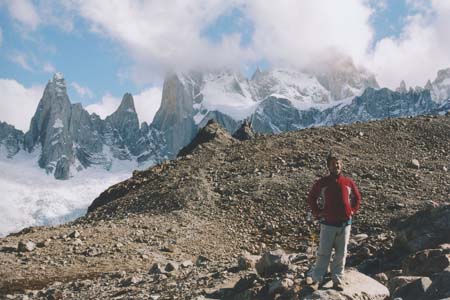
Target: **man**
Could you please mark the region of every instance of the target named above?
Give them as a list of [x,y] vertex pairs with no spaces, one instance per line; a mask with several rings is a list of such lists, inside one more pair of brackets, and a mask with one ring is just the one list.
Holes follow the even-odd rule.
[[359,208],[361,200],[361,196],[353,180],[342,175],[343,165],[341,158],[334,153],[330,152],[327,157],[327,166],[330,174],[318,180],[313,186],[308,196],[308,203],[311,209],[314,218],[320,220],[320,239],[316,262],[310,274],[313,282],[312,289],[318,289],[323,282],[323,277],[327,271],[331,256],[333,247],[335,251],[334,259],[331,264],[331,272],[334,289],[341,291],[343,290],[343,278],[347,251],[347,247],[350,235],[352,216],[356,213]]

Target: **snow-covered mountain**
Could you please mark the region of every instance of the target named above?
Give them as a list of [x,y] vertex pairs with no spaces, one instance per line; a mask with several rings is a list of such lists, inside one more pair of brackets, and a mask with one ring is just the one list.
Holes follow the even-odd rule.
[[67,94],[66,85],[62,74],[56,73],[52,80],[48,82],[31,122],[29,131],[25,134],[4,123],[0,123],[0,147],[6,148],[8,158],[13,159],[21,151],[28,153],[38,152],[38,165],[49,174],[53,174],[56,179],[67,179],[77,172],[98,164],[108,171],[116,161],[125,160],[136,163],[136,167],[152,165],[164,159],[166,154],[164,137],[154,128],[145,123],[139,126],[137,114],[135,110],[132,94],[125,94],[118,109],[104,120],[94,113],[90,115],[79,103],[71,104]]
[[257,69],[249,80],[238,72],[227,70],[173,74],[167,76],[164,82],[161,105],[151,124],[139,124],[132,95],[125,94],[119,108],[104,120],[95,114],[90,114],[79,104],[71,104],[67,94],[64,78],[58,72],[47,85],[36,112],[31,121],[30,129],[26,134],[5,123],[0,123],[0,147],[5,148],[4,155],[13,159],[19,151],[31,153],[39,151],[39,166],[58,179],[68,179],[78,171],[97,165],[109,170],[116,161],[124,160],[134,162],[138,166],[145,167],[167,158],[174,158],[179,150],[193,139],[199,128],[203,127],[209,119],[214,118],[231,132],[235,131],[245,119],[251,119],[255,132],[275,133],[315,126],[421,114],[446,112],[450,104],[450,69],[439,71],[436,79],[422,88],[408,89],[403,81],[397,90],[380,89],[373,75],[366,70],[355,66],[351,60],[337,60],[333,65],[318,69],[303,70],[275,69],[263,71]]
[[433,100],[440,103],[447,101],[450,97],[450,68],[446,68],[448,69],[439,70],[437,76],[437,77],[432,83],[428,82],[425,88],[430,90]]
[[[317,70],[304,71],[285,69],[274,69],[263,71],[257,69],[251,79],[245,78],[242,74],[228,70],[222,70],[214,72],[194,72],[174,74],[167,77],[164,84],[161,106],[155,117],[153,125],[163,132],[168,142],[168,149],[170,153],[175,154],[185,145],[190,142],[199,128],[212,118],[217,120],[231,132],[237,129],[242,121],[249,118],[256,118],[260,121],[253,124],[256,131],[279,133],[279,128],[271,127],[270,120],[261,116],[261,112],[272,109],[271,113],[275,113],[280,122],[288,120],[288,116],[277,113],[278,107],[270,104],[271,99],[284,99],[299,112],[315,108],[323,109],[337,104],[342,101],[362,94],[366,88],[378,88],[375,77],[364,69],[356,67],[351,60],[341,60],[331,66]],[[291,129],[303,127],[291,126]]]
[[[83,213],[92,200],[105,188],[129,176],[134,169],[146,167],[167,158],[174,158],[179,150],[190,142],[209,119],[214,118],[232,133],[238,129],[243,120],[251,120],[254,130],[263,133],[276,133],[308,127],[423,114],[438,114],[450,111],[450,69],[439,71],[437,78],[422,88],[408,89],[404,81],[395,92],[385,88],[380,89],[373,75],[345,60],[327,68],[303,71],[283,69],[257,70],[249,80],[239,73],[228,70],[171,74],[164,81],[161,105],[151,124],[143,123],[139,125],[132,95],[125,94],[119,108],[104,120],[95,114],[90,114],[79,104],[71,104],[67,95],[65,82],[62,74],[56,74],[46,87],[35,114],[30,123],[30,130],[25,133],[0,121],[0,193],[0,235],[31,225],[52,224],[75,218]],[[70,179],[56,182],[53,178]]]

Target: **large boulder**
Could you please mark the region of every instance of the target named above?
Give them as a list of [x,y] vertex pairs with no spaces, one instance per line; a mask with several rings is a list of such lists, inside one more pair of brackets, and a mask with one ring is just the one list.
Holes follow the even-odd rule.
[[261,258],[256,264],[256,269],[259,275],[263,276],[263,277],[272,275],[272,274],[288,270],[290,262],[289,257],[283,250],[279,249],[280,250],[271,251],[264,253]]
[[448,270],[441,273],[440,273],[432,278],[432,283],[427,290],[426,294],[424,296],[421,300],[445,300],[450,298],[450,270]]
[[396,238],[394,242],[394,248],[400,253],[413,253],[422,250],[433,248],[437,248],[440,244],[449,243],[450,241],[450,205],[447,205],[418,212],[414,215],[403,221],[397,224],[395,224]]
[[413,300],[422,299],[425,295],[427,291],[432,283],[431,279],[427,277],[422,277],[420,278],[415,280],[399,288],[393,293],[393,297],[396,298],[400,298],[403,300]]
[[429,276],[443,271],[450,266],[450,250],[436,249],[428,249],[414,254],[409,256],[403,260],[403,266],[402,268],[407,275],[424,276]]
[[321,290],[318,290],[309,295],[301,296],[300,299],[305,300],[319,299],[322,300],[381,300],[388,299],[389,295],[389,290],[385,286],[373,279],[353,269],[350,269],[345,271],[344,286],[344,291],[337,291],[331,288],[332,286],[332,282],[327,282]]
[[403,286],[404,286],[421,278],[420,276],[396,276],[389,280],[388,284],[388,288],[391,294],[393,294],[395,291]]

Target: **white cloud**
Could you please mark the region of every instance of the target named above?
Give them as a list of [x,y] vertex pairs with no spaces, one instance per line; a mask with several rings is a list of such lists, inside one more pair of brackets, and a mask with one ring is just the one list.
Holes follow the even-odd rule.
[[108,93],[102,97],[102,100],[98,103],[93,104],[86,106],[86,110],[90,113],[95,113],[101,117],[103,119],[104,119],[111,114],[117,109],[120,104],[121,100],[120,98],[117,98]]
[[[140,123],[144,122],[151,123],[156,113],[160,106],[162,95],[162,89],[159,87],[154,87],[150,88],[146,88],[138,94],[133,95],[136,110]],[[103,119],[112,114],[119,106],[121,102],[121,98],[115,97],[110,94],[106,94],[99,103],[92,104],[87,106],[86,109],[89,113],[96,113]]]
[[54,65],[48,62],[45,62],[42,67],[44,72],[49,73],[55,73],[56,71],[56,69]]
[[44,86],[32,86],[29,88],[24,87],[23,85],[14,80],[8,79],[0,79],[0,95],[2,95],[0,103],[0,120],[8,123],[23,131],[28,131],[31,119],[43,94]]
[[[7,1],[11,16],[32,28],[42,24],[57,26],[67,31],[74,29],[74,19],[82,17],[92,31],[104,38],[111,39],[124,50],[133,62],[127,69],[120,70],[120,78],[133,80],[142,86],[159,82],[168,71],[183,71],[189,69],[218,68],[223,67],[244,69],[250,64],[263,59],[275,66],[303,67],[329,61],[337,54],[352,57],[356,64],[364,65],[375,72],[381,85],[395,87],[403,78],[411,85],[423,85],[428,78],[434,78],[438,69],[450,66],[450,0],[407,0],[409,15],[399,36],[386,38],[374,44],[374,26],[371,22],[373,15],[386,13],[393,4],[386,0],[299,1],[295,0],[265,1],[253,0],[214,0],[132,1],[73,0],[60,3],[53,0],[39,2],[35,8],[30,0]],[[243,29],[252,33],[250,41],[243,46],[241,33],[226,33],[219,42],[213,42],[203,35],[204,31],[221,16],[228,15],[236,8],[241,11],[246,24],[251,24],[251,28]],[[33,68],[23,55],[14,61],[27,69]]]
[[135,103],[135,107],[138,114],[139,119],[141,123],[144,122],[151,123],[156,113],[159,108],[161,103],[162,93],[162,89],[158,87],[154,87],[152,88],[148,88],[144,90],[138,94],[133,96]]
[[[305,66],[332,54],[338,53],[350,56],[359,64],[363,60],[373,37],[373,30],[369,22],[372,10],[366,0],[326,1],[328,0],[308,1],[282,0],[277,2],[252,0],[248,1],[237,0],[231,1],[210,0],[190,1],[154,1],[150,2],[122,1],[109,2],[86,0],[76,0],[78,13],[89,22],[92,31],[115,40],[129,52],[135,63],[131,68],[130,77],[140,84],[151,82],[174,69],[180,71],[193,68],[215,68],[219,67],[238,68],[264,58],[274,65]],[[218,17],[231,12],[235,8],[240,9],[247,20],[253,25],[254,33],[250,43],[247,47],[242,46],[240,33],[232,33],[224,36],[219,43],[213,43],[202,35],[203,30],[213,23]]]
[[91,90],[87,87],[82,86],[76,82],[73,82],[69,85],[74,88],[78,95],[84,98],[88,98],[89,99],[93,98],[94,94]]
[[246,6],[246,12],[254,23],[253,48],[263,57],[269,60],[272,64],[302,67],[317,63],[338,53],[352,57],[358,64],[362,61],[373,37],[373,30],[370,25],[369,21],[372,11],[364,1],[357,0],[335,1],[322,0],[310,1],[282,0],[275,2],[252,0]]
[[238,1],[205,0],[191,1],[101,1],[79,0],[77,7],[81,16],[89,22],[92,31],[111,38],[127,49],[135,62],[132,77],[138,82],[145,83],[164,74],[167,70],[209,67],[238,67],[243,60],[251,59],[253,55],[252,51],[240,48],[240,35],[232,35],[222,40],[221,44],[214,44],[202,36],[202,30],[212,22],[220,15],[229,11]]
[[5,2],[7,6],[9,12],[12,18],[16,20],[22,24],[34,30],[37,28],[41,21],[38,13],[37,12],[35,7],[31,1],[27,0],[15,0],[11,1],[7,1]]
[[29,71],[33,71],[33,69],[30,65],[28,61],[28,59],[26,55],[22,53],[15,53],[11,55],[10,54],[9,58],[11,61],[17,64],[23,68],[24,69]]
[[415,4],[416,14],[409,16],[405,25],[399,38],[386,38],[378,42],[374,50],[367,58],[367,64],[377,75],[378,80],[381,85],[393,88],[399,85],[399,83],[403,78],[409,86],[423,86],[428,79],[434,80],[437,70],[450,67],[450,28],[450,1],[441,1],[435,0],[428,3],[428,6],[424,6],[422,1],[413,1]]

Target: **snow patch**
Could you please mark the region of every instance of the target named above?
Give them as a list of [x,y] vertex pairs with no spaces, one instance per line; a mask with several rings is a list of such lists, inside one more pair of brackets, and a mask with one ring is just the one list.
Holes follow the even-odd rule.
[[64,128],[64,125],[61,119],[57,118],[54,123],[53,126],[53,128]]
[[31,153],[21,151],[14,156],[14,160],[8,159],[0,152],[0,236],[4,236],[12,232],[16,232],[26,227],[44,225],[55,225],[70,221],[86,213],[87,208],[98,195],[110,186],[130,177],[135,164],[115,163],[111,173],[99,166],[93,166],[80,172],[76,172],[70,180],[63,181],[57,180],[50,174],[46,175],[45,170],[38,167],[39,151]]

